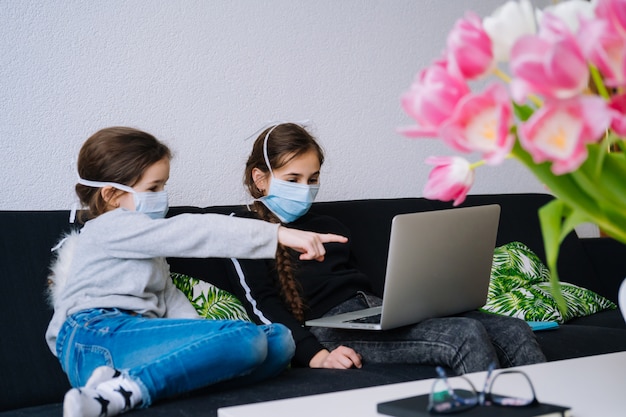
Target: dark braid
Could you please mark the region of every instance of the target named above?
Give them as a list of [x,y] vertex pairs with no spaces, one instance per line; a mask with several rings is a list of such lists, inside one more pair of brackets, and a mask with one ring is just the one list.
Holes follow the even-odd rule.
[[[280,289],[280,293],[291,312],[298,321],[304,322],[304,303],[300,293],[300,286],[298,282],[295,278],[294,268],[292,262],[291,250],[283,245],[279,244],[277,249],[276,260],[276,267]],[[274,223],[280,223],[279,219],[260,202],[256,201],[253,203],[254,209],[259,218]]]

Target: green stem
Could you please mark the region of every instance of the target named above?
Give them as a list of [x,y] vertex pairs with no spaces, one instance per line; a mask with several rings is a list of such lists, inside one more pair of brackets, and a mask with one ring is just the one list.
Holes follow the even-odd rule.
[[604,84],[602,77],[598,69],[594,65],[590,64],[590,71],[591,77],[598,92],[600,96],[608,100],[610,97],[610,95]]
[[[479,167],[486,164],[486,161],[484,160],[480,160],[470,164],[470,169],[474,170]],[[505,159],[509,159],[514,158],[514,154],[510,153],[505,156]]]
[[471,164],[470,165],[470,169],[473,170],[474,170],[479,167],[485,164],[487,162],[484,160],[480,160]]

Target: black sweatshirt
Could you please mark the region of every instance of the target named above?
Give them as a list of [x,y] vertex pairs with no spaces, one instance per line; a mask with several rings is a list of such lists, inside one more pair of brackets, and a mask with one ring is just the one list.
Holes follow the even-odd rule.
[[[291,331],[297,347],[293,361],[294,366],[307,366],[314,355],[324,348],[310,331],[295,319],[280,294],[280,289],[274,260],[257,260],[239,259],[234,264],[229,276],[230,288],[223,288],[235,294],[243,303],[251,319],[259,324],[271,322],[285,324]],[[350,248],[350,241],[346,243],[325,243],[326,253],[324,262],[312,261],[299,261],[297,252],[292,252],[292,264],[295,269],[295,275],[301,289],[300,293],[305,305],[305,320],[321,317],[332,308],[355,295],[357,291],[371,292],[369,281],[366,275],[355,268]],[[336,233],[350,238],[350,231],[341,223],[333,217],[309,213],[287,226],[292,228],[321,233]],[[251,217],[251,213],[238,213],[245,217]]]

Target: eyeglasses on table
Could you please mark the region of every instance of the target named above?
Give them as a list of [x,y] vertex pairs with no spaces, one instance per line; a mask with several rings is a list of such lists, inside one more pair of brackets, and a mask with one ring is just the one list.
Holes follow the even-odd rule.
[[[459,376],[450,381],[442,367],[437,367],[438,378],[434,382],[429,398],[428,411],[435,414],[445,414],[458,412],[478,406],[488,406],[523,407],[538,403],[534,388],[529,378],[524,372],[517,370],[507,370],[494,373],[495,366],[492,362],[488,369],[483,389],[478,391],[469,379],[464,376]],[[511,385],[515,387],[515,396],[494,394],[494,389],[506,387],[510,389]]]

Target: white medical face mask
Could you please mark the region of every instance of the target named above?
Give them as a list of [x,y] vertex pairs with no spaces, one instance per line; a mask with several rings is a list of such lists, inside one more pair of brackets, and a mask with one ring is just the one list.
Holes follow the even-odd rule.
[[319,190],[319,185],[310,185],[302,184],[281,180],[274,176],[269,160],[267,149],[267,144],[270,133],[279,125],[276,125],[266,133],[263,147],[265,162],[272,176],[269,188],[267,195],[258,199],[279,218],[282,222],[287,223],[293,222],[308,212]]
[[78,183],[87,186],[100,188],[101,187],[110,186],[123,191],[128,192],[133,194],[135,207],[135,211],[143,213],[154,219],[164,218],[169,208],[167,191],[151,192],[138,192],[131,187],[122,184],[111,182],[104,182],[87,180],[79,178]]

